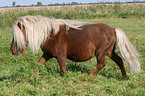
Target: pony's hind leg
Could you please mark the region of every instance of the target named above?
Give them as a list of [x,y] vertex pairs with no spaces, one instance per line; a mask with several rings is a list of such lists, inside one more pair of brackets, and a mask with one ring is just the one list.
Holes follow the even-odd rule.
[[[97,63],[98,64],[95,70],[91,73],[90,74],[89,76],[93,77],[94,76],[103,68],[105,67],[105,57],[106,55],[111,56],[111,52],[113,48],[114,43],[114,39],[113,38],[111,43],[111,41],[105,45],[101,46],[100,49],[99,49],[96,51]],[[98,50],[99,50],[99,51],[98,52]]]
[[94,77],[105,65],[105,55],[104,55],[100,57],[97,57],[97,62],[98,64],[96,68],[93,72],[89,74],[89,76]]
[[128,78],[125,68],[123,62],[122,58],[118,56],[115,52],[115,45],[114,48],[113,48],[111,56],[109,56],[110,58],[111,59],[118,65],[121,70],[123,76],[127,78]]

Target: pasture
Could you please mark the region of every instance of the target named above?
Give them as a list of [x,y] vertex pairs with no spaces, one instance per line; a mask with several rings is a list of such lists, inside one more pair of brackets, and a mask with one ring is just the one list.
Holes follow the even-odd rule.
[[[145,9],[144,5],[135,5],[131,10],[132,6],[124,6],[122,7],[117,5],[113,7],[109,6],[106,10],[105,5],[97,7],[98,6],[92,6],[84,8],[75,8],[75,10],[67,10],[63,11],[64,9],[57,10],[53,11],[44,9],[39,10],[35,10],[25,11],[26,10],[14,11],[13,10],[6,12],[0,13],[0,95],[2,96],[27,95],[31,96],[33,95],[42,96],[51,95],[49,96],[80,95],[84,95],[91,96],[89,95],[102,96],[111,96],[109,95],[118,96],[144,96],[145,90],[145,20],[144,16],[145,12],[144,8]],[[88,61],[84,62],[73,62],[67,59],[67,73],[63,75],[60,74],[59,66],[56,59],[52,59],[42,65],[38,65],[38,61],[43,53],[39,50],[38,54],[33,54],[28,47],[24,54],[17,57],[12,55],[9,50],[10,48],[11,41],[13,37],[12,32],[12,24],[18,17],[26,15],[40,15],[58,18],[69,19],[73,19],[82,21],[86,21],[89,23],[98,23],[100,22],[105,23],[113,27],[118,27],[124,30],[128,37],[131,42],[139,52],[141,56],[140,62],[142,71],[138,74],[130,74],[126,66],[126,69],[129,74],[129,79],[124,79],[121,74],[119,67],[112,61],[106,56],[106,66],[94,77],[89,77],[88,74],[92,72],[95,68],[97,64],[95,57]],[[34,69],[38,70],[40,74],[34,74]],[[117,54],[120,54],[118,50],[117,49]]]

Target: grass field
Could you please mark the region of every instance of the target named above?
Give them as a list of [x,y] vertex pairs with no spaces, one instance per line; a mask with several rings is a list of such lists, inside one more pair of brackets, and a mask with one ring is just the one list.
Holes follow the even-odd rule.
[[[9,50],[12,38],[12,27],[13,21],[17,19],[19,16],[30,15],[35,15],[39,13],[41,15],[48,16],[52,15],[47,13],[38,11],[30,11],[26,13],[24,12],[22,13],[12,12],[0,14],[0,96],[13,96],[18,95],[16,96],[26,95],[33,96],[31,95],[44,96],[48,95],[52,96],[77,95],[82,95],[91,96],[89,95],[108,96],[112,95],[115,96],[144,96],[145,90],[145,18],[143,17],[139,18],[135,16],[130,18],[129,17],[125,19],[116,17],[117,18],[107,17],[103,17],[97,18],[97,17],[86,19],[79,17],[78,19],[82,21],[86,21],[89,23],[94,23],[101,22],[106,23],[113,27],[119,27],[123,29],[127,35],[132,44],[134,45],[141,55],[141,60],[140,60],[142,71],[138,74],[131,74],[129,79],[125,80],[122,76],[120,70],[116,64],[107,57],[106,58],[106,64],[105,68],[100,71],[95,77],[89,77],[88,74],[94,70],[96,66],[96,59],[95,57],[90,60],[86,62],[77,63],[67,60],[67,73],[62,76],[60,73],[60,69],[57,62],[54,58],[50,60],[46,63],[42,65],[38,66],[38,61],[42,54],[41,50],[35,55],[31,53],[28,47],[25,54],[17,57],[10,54]],[[39,71],[39,75],[34,75],[33,71],[35,67]],[[126,67],[128,74],[130,70]],[[53,16],[57,18],[61,18],[55,15]],[[117,49],[117,53],[120,54],[118,50]],[[61,13],[55,13],[59,15]],[[76,18],[71,17],[75,20]],[[63,19],[67,17],[62,17]]]

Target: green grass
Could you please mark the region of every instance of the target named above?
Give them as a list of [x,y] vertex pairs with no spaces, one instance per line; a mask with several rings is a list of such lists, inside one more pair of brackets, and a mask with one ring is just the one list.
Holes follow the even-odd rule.
[[[39,66],[37,62],[40,58],[42,54],[41,49],[37,55],[33,55],[29,48],[26,50],[25,54],[17,57],[10,54],[9,50],[12,38],[12,27],[13,21],[17,19],[19,16],[32,15],[28,12],[18,13],[11,12],[6,15],[6,13],[0,15],[0,72],[0,96],[10,96],[19,95],[17,96],[26,95],[30,95],[28,96],[35,95],[40,96],[40,95],[44,96],[49,95],[55,96],[66,95],[85,95],[90,96],[88,95],[108,96],[112,95],[114,96],[118,95],[119,96],[144,96],[145,90],[145,30],[144,32],[145,24],[145,18],[141,18],[133,17],[125,19],[119,18],[102,18],[84,19],[78,18],[82,21],[87,21],[90,23],[94,23],[101,22],[106,23],[113,27],[119,27],[123,29],[129,38],[131,42],[136,48],[142,56],[140,61],[142,70],[142,72],[138,74],[131,74],[129,79],[125,80],[122,76],[120,70],[116,64],[107,57],[106,58],[106,66],[94,77],[89,77],[88,74],[94,70],[96,66],[96,59],[95,57],[90,60],[86,62],[77,63],[67,60],[67,73],[62,76],[60,73],[60,69],[58,65],[57,60],[53,58],[46,63]],[[35,75],[33,72],[34,68],[39,71],[39,75]],[[47,16],[46,13],[39,13],[40,11],[37,12],[42,15]],[[120,54],[119,53],[118,48],[116,53]],[[128,73],[130,71],[126,68]],[[60,16],[56,18],[61,18]]]

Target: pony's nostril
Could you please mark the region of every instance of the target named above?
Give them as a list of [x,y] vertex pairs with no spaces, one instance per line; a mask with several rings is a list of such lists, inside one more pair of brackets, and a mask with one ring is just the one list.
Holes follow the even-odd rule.
[[9,50],[11,51],[9,52],[13,55],[17,55],[18,53],[18,51]]
[[10,51],[12,55],[14,55],[16,54],[12,51],[14,50],[12,50]]

